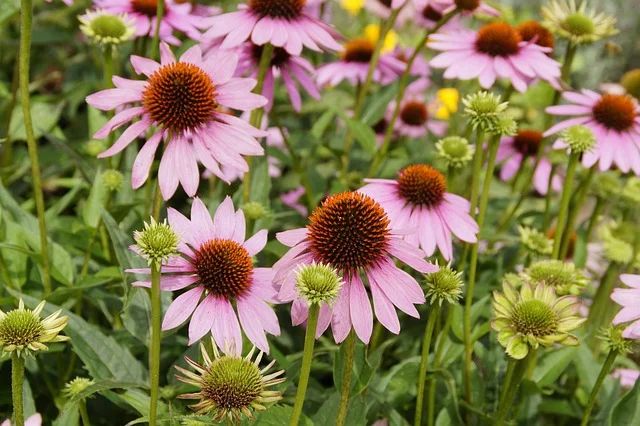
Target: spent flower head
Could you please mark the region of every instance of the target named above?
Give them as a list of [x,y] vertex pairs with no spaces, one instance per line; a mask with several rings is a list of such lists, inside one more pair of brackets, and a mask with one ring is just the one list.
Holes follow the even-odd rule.
[[543,283],[554,288],[557,296],[572,295],[579,295],[584,287],[589,284],[589,280],[581,271],[577,269],[573,263],[568,263],[558,260],[542,260],[532,264],[521,273],[522,277],[533,285]]
[[18,356],[25,357],[41,350],[48,350],[47,343],[62,342],[71,338],[58,334],[67,326],[68,316],[58,317],[63,310],[59,310],[42,320],[40,315],[45,305],[45,301],[40,302],[34,310],[25,309],[24,302],[20,299],[18,308],[6,313],[0,310],[0,346],[3,352],[3,356],[9,355],[15,352]]
[[569,332],[580,326],[587,320],[576,315],[580,307],[580,301],[574,296],[557,297],[553,288],[544,284],[539,284],[534,287],[528,282],[523,283],[521,288],[518,292],[510,283],[503,282],[503,292],[495,291],[493,303],[494,317],[491,324],[493,329],[498,333],[498,340],[501,345],[506,348],[506,353],[514,359],[522,359],[527,356],[530,349],[536,349],[540,346],[549,347],[555,344],[575,346],[579,343],[577,337]]
[[76,377],[76,378],[67,383],[64,388],[63,392],[69,396],[69,397],[73,397],[79,394],[90,386],[96,382],[88,378],[82,377]]
[[102,182],[105,187],[108,191],[114,192],[119,190],[122,184],[123,180],[123,176],[121,172],[115,169],[108,169],[103,173],[102,178]]
[[626,355],[633,352],[635,340],[631,339],[628,339],[622,336],[623,332],[626,328],[625,325],[610,325],[601,330],[598,336],[605,344],[608,351],[615,351],[622,355]]
[[468,140],[462,137],[455,136],[451,136],[438,140],[435,145],[437,156],[440,158],[446,163],[447,167],[458,169],[465,167],[472,159],[475,152],[475,147],[468,142]]
[[544,18],[544,25],[553,33],[562,38],[568,39],[571,43],[578,44],[582,44],[591,43],[616,34],[619,32],[615,27],[616,21],[614,17],[601,13],[596,14],[595,10],[587,10],[587,1],[580,1],[580,6],[576,6],[576,0],[555,0],[542,7],[541,11]]
[[318,305],[326,304],[330,305],[336,300],[339,295],[343,282],[336,269],[322,263],[314,263],[302,266],[295,272],[296,276],[295,287],[299,297],[307,301],[309,305],[317,304]]
[[154,263],[158,266],[167,261],[172,257],[178,255],[178,246],[180,239],[178,235],[170,225],[165,221],[158,224],[152,216],[149,223],[145,222],[143,231],[134,231],[134,238],[136,242],[135,249],[143,258],[147,259],[149,265]]
[[506,110],[508,106],[508,102],[501,103],[501,96],[493,93],[485,91],[481,91],[465,97],[462,101],[465,107],[464,112],[474,129],[479,128],[486,132],[491,132],[499,121],[502,115]]
[[561,138],[569,147],[572,153],[580,154],[591,151],[597,142],[593,133],[588,127],[581,125],[576,125],[566,129],[561,132]]
[[123,43],[132,39],[135,35],[136,30],[135,21],[124,14],[114,14],[101,9],[93,11],[88,10],[86,14],[78,17],[81,23],[80,28],[83,33],[88,37],[90,41],[104,48],[114,48]]
[[544,233],[533,228],[523,226],[519,226],[520,240],[520,244],[529,252],[536,255],[550,255],[553,251],[553,240],[549,239]]
[[[265,403],[278,402],[282,397],[280,391],[267,389],[284,381],[283,370],[272,373],[266,374],[274,364],[275,359],[264,368],[259,367],[264,352],[259,352],[256,358],[252,360],[256,347],[252,348],[248,355],[244,358],[239,355],[220,355],[215,342],[212,337],[213,358],[209,353],[201,341],[200,347],[203,364],[199,364],[187,357],[185,359],[195,372],[176,366],[182,376],[176,375],[177,379],[185,383],[199,387],[198,392],[180,395],[179,398],[200,400],[195,404],[189,406],[198,414],[211,414],[216,421],[228,420],[239,424],[242,420],[243,416],[249,419],[254,419],[253,410],[266,410]],[[235,353],[235,349],[225,351],[231,354]]]
[[430,300],[430,304],[438,303],[441,307],[444,301],[451,304],[456,303],[462,296],[462,288],[464,285],[462,276],[462,272],[459,272],[452,269],[450,264],[442,267],[436,272],[425,275],[425,286],[426,284],[425,299]]

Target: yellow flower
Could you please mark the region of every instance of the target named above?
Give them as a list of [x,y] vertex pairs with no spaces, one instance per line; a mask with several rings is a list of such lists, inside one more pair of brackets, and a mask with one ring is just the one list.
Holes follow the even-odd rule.
[[362,9],[365,2],[365,0],[341,0],[341,7],[347,11],[350,14],[355,16],[359,14]]
[[458,106],[460,95],[458,91],[454,88],[444,88],[439,90],[438,89],[436,96],[438,100],[438,108],[435,114],[436,118],[443,120],[449,119],[451,115],[458,111]]
[[[382,53],[386,53],[394,50],[397,44],[398,40],[398,35],[394,30],[390,30],[387,34],[384,41],[381,51]],[[377,43],[380,36],[380,25],[370,24],[365,27],[364,32],[365,38],[369,40],[373,43]]]

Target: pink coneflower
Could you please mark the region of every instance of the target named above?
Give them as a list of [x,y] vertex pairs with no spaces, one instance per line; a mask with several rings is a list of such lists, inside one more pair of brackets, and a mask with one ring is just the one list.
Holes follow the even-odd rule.
[[412,11],[410,7],[404,7],[405,5],[409,0],[365,0],[364,7],[365,8],[374,15],[380,18],[387,19],[390,17],[391,13],[401,7],[404,8],[399,13],[396,19],[396,25],[402,25],[413,16]]
[[[302,102],[300,93],[296,84],[296,80],[313,99],[320,99],[320,94],[311,76],[315,73],[313,66],[309,61],[303,58],[290,55],[285,49],[276,47],[272,56],[271,65],[266,74],[262,93],[269,101],[265,108],[270,112],[274,98],[274,79],[280,77],[283,81],[293,107],[296,111],[300,111]],[[248,42],[239,47],[239,61],[236,75],[243,75],[253,77],[257,76],[260,59],[262,55],[263,46]]]
[[449,261],[453,258],[452,234],[464,241],[472,243],[477,242],[478,226],[469,213],[471,204],[460,196],[446,192],[447,184],[443,175],[429,165],[412,165],[400,171],[397,180],[379,179],[364,179],[368,184],[358,190],[374,199],[386,210],[394,229],[415,230],[405,235],[404,239],[413,246],[421,248],[429,257],[433,254],[437,246],[445,259]]
[[339,34],[330,27],[309,14],[305,0],[249,0],[247,4],[238,5],[238,11],[220,15],[209,19],[208,24],[211,28],[203,35],[204,39],[214,39],[225,37],[220,47],[225,48],[235,47],[250,39],[254,44],[261,45],[269,43],[275,46],[284,48],[289,54],[297,56],[302,52],[303,46],[316,51],[321,51],[321,47],[328,50],[342,50],[341,46],[335,39]]
[[[410,94],[405,96],[401,104],[400,112],[395,123],[395,132],[400,135],[412,138],[420,138],[426,136],[429,131],[437,136],[443,136],[446,132],[449,125],[445,122],[434,120],[430,115],[429,108],[422,95],[414,95]],[[385,116],[387,122],[391,122],[397,103],[393,102],[388,105]]]
[[597,163],[601,171],[608,170],[614,164],[625,173],[631,170],[640,176],[640,122],[638,105],[629,95],[599,94],[590,90],[582,90],[582,93],[568,92],[563,93],[563,97],[573,104],[548,107],[545,112],[553,115],[572,116],[576,117],[560,122],[545,132],[545,136],[551,135],[575,125],[584,125],[592,131],[597,143],[592,151],[584,153],[582,157],[582,162],[585,167],[590,167]]
[[620,385],[624,388],[630,388],[634,387],[636,382],[640,376],[640,371],[631,369],[626,369],[620,368],[615,370],[612,374],[613,377],[620,380]]
[[431,36],[429,47],[443,52],[431,60],[431,66],[437,68],[447,68],[443,76],[448,79],[454,79],[467,80],[477,78],[482,87],[488,89],[493,86],[497,78],[506,78],[511,82],[514,88],[520,92],[525,92],[529,84],[538,79],[544,80],[556,85],[561,75],[561,64],[550,58],[545,54],[551,50],[531,42],[523,41],[521,35],[512,27],[508,24],[503,22],[494,22],[484,26],[477,32],[464,30],[443,34],[438,33]]
[[301,185],[296,188],[290,191],[284,193],[280,195],[280,199],[284,205],[288,207],[297,211],[302,217],[307,217],[308,213],[308,208],[301,203],[300,204],[300,200],[305,193],[305,188]]
[[[268,353],[269,347],[265,333],[280,335],[279,323],[273,310],[266,302],[276,303],[277,292],[272,285],[274,274],[271,268],[255,268],[251,259],[264,248],[267,241],[267,230],[262,230],[245,241],[245,218],[242,210],[235,211],[232,200],[227,196],[217,209],[213,221],[203,201],[196,197],[193,202],[190,220],[174,209],[168,209],[169,224],[180,235],[182,242],[179,247],[181,257],[171,258],[166,266],[162,266],[161,289],[165,291],[176,291],[195,284],[194,287],[177,297],[168,308],[163,320],[162,329],[167,330],[178,327],[191,317],[189,328],[189,344],[195,343],[210,331],[221,351],[234,346],[240,352],[242,347],[242,328],[250,341],[261,350]],[[127,270],[139,274],[150,274],[149,268]],[[150,281],[137,281],[134,286],[150,287]],[[234,301],[238,314],[234,310]]]
[[246,111],[265,105],[267,101],[264,97],[250,92],[256,84],[255,79],[232,78],[237,62],[236,53],[220,51],[203,62],[200,48],[195,46],[186,51],[177,63],[167,44],[160,43],[161,64],[149,59],[136,56],[130,58],[135,72],[147,75],[147,81],[132,80],[116,77],[112,80],[117,88],[101,91],[86,98],[88,104],[101,110],[112,110],[128,104],[139,102],[140,106],[129,106],[117,114],[93,136],[101,140],[117,128],[137,118],[141,119],[129,126],[115,144],[98,156],[102,158],[115,155],[155,125],[161,128],[149,138],[139,153],[133,165],[132,182],[133,188],[139,188],[147,179],[157,149],[162,139],[168,141],[160,163],[158,178],[163,197],[168,200],[181,184],[188,196],[195,196],[199,183],[198,161],[202,163],[206,169],[223,180],[228,181],[220,169],[221,164],[245,172],[249,169],[242,155],[263,155],[263,149],[255,138],[265,134],[240,119],[220,110],[225,107]]
[[[498,150],[496,161],[499,163],[503,162],[500,177],[503,181],[511,180],[523,166],[523,163],[526,161],[533,165],[539,150],[543,137],[542,133],[534,130],[526,129],[521,129],[515,136],[502,138]],[[533,183],[537,192],[542,195],[546,195],[548,191],[552,165],[548,159],[542,157],[539,162],[533,176]],[[562,188],[562,180],[557,174],[553,178],[553,184],[552,189],[559,192]]]
[[[192,5],[188,2],[178,2],[174,0],[165,0],[164,11],[159,33],[160,39],[173,45],[180,45],[181,41],[172,34],[176,30],[183,33],[193,40],[199,41],[201,36],[199,29],[204,29],[205,23],[203,18],[192,13]],[[157,0],[94,0],[95,7],[116,14],[125,13],[136,22],[136,37],[151,36],[155,35],[157,7]]]
[[633,321],[622,333],[622,337],[630,339],[640,339],[640,275],[622,274],[620,278],[622,282],[632,288],[627,289],[615,288],[611,295],[611,299],[624,308],[614,317],[613,324],[616,325]]
[[[367,39],[353,39],[345,45],[345,49],[338,61],[326,64],[322,66],[317,70],[316,79],[319,85],[336,85],[345,80],[354,85],[365,82],[368,72],[370,62],[375,49],[375,44],[371,41]],[[389,84],[398,78],[406,68],[406,64],[396,58],[391,54],[382,54],[379,59],[376,69],[373,75],[373,81],[383,84]]]
[[488,5],[484,1],[476,0],[434,0],[437,2],[444,4],[448,6],[444,11],[445,14],[451,12],[457,7],[458,7],[462,10],[462,14],[466,16],[477,13],[482,13],[491,16],[500,16],[501,14],[498,10]]
[[400,326],[395,307],[414,317],[420,317],[414,305],[425,303],[424,293],[415,279],[395,265],[391,258],[395,257],[420,272],[427,273],[437,271],[438,267],[426,262],[422,251],[402,240],[401,235],[392,227],[384,209],[370,197],[356,192],[344,192],[329,197],[311,214],[308,227],[279,233],[277,239],[292,249],[273,266],[276,275],[273,283],[280,285],[279,298],[282,302],[293,301],[292,320],[297,324],[303,322],[308,312],[306,304],[297,297],[295,287],[295,272],[300,265],[306,265],[316,262],[330,266],[342,274],[344,282],[337,300],[333,306],[321,310],[318,327],[318,335],[322,334],[331,322],[335,342],[342,342],[353,328],[361,341],[368,343],[371,336],[373,324],[373,313],[368,294],[361,278],[361,272],[366,276],[373,301],[375,314],[381,324],[395,334],[399,333]]
[[[410,69],[409,74],[412,77],[417,77],[417,79],[408,85],[407,90],[408,93],[417,93],[426,90],[431,84],[430,75],[431,77],[431,70],[428,62],[423,55],[417,55]],[[414,49],[410,47],[405,47],[397,46],[393,52],[393,56],[400,61],[406,64],[413,53]]]
[[[447,10],[450,9],[452,2],[440,0],[410,0],[411,9],[413,9],[413,13],[412,17],[417,25],[430,29],[434,28],[445,15]],[[459,16],[453,16],[448,22],[441,27],[440,32],[447,32],[461,29],[460,20]]]

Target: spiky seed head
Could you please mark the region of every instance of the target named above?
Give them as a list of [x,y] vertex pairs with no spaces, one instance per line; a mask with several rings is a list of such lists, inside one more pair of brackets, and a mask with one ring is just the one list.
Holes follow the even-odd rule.
[[519,226],[520,240],[520,244],[529,252],[536,255],[550,255],[553,251],[553,241],[548,238],[545,234],[533,228],[521,226]]
[[493,132],[493,130],[498,123],[502,115],[506,110],[508,106],[508,102],[501,103],[501,96],[485,91],[481,91],[463,98],[462,102],[465,107],[464,112],[474,129],[479,128],[486,132]]
[[76,377],[76,378],[67,383],[63,391],[66,394],[70,397],[73,397],[79,394],[90,386],[96,382],[88,378],[80,377]]
[[44,300],[33,310],[25,309],[23,300],[20,299],[18,308],[6,313],[0,310],[0,347],[3,351],[2,355],[6,356],[15,352],[19,357],[26,357],[42,350],[48,350],[46,343],[50,343],[68,341],[69,337],[58,334],[67,326],[68,316],[58,318],[62,310],[58,311],[43,319],[40,315],[45,305]]
[[123,181],[123,177],[122,173],[117,170],[113,169],[108,169],[103,173],[102,178],[102,182],[107,190],[113,192],[118,191],[121,187]]
[[313,262],[314,263],[300,267],[296,272],[296,279],[295,286],[299,296],[308,302],[309,305],[317,304],[318,305],[326,304],[331,305],[337,298],[341,288],[344,283],[336,270],[328,265]]
[[157,267],[170,258],[178,254],[178,246],[180,238],[170,225],[165,221],[158,224],[152,216],[149,223],[145,222],[143,230],[134,232],[134,238],[136,242],[136,246],[141,256],[147,260],[149,265],[156,264]]
[[241,206],[241,208],[247,218],[247,219],[251,220],[256,221],[265,217],[269,214],[268,208],[262,204],[258,202],[250,202]]
[[558,260],[542,260],[532,264],[521,273],[522,277],[535,285],[543,283],[554,288],[557,296],[572,295],[580,295],[585,286],[589,284],[589,280],[581,271],[577,269],[573,263],[568,263]]
[[451,136],[439,140],[435,146],[437,155],[446,163],[447,167],[458,169],[465,167],[472,159],[475,152],[475,147],[470,144],[467,139],[456,136]]
[[566,129],[561,132],[561,139],[568,144],[572,153],[580,154],[591,151],[597,142],[593,133],[588,127],[581,125],[576,125]]
[[426,299],[430,300],[430,304],[438,303],[440,307],[445,302],[452,304],[456,303],[462,296],[462,289],[464,285],[462,273],[452,269],[450,264],[441,267],[437,272],[425,275],[425,284],[426,288],[425,295]]
[[610,325],[601,330],[598,336],[604,343],[608,351],[615,351],[622,355],[633,353],[635,341],[631,339],[624,338],[622,334],[625,328],[624,325]]

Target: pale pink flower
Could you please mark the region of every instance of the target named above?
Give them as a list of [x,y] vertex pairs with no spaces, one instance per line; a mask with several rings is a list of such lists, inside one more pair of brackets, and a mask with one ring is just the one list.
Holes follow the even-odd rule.
[[[263,94],[269,101],[265,109],[270,112],[274,98],[274,82],[276,78],[281,78],[288,93],[291,104],[296,111],[300,111],[302,104],[301,96],[297,86],[298,83],[313,99],[320,99],[320,93],[312,77],[315,72],[313,65],[307,59],[290,55],[285,49],[276,47],[272,56],[271,65],[265,75]],[[236,76],[242,76],[257,77],[260,59],[264,47],[248,42],[239,47],[239,61]]]
[[301,185],[296,188],[290,191],[284,193],[280,195],[280,199],[284,205],[297,211],[302,217],[307,217],[308,213],[308,208],[301,203],[300,204],[300,200],[305,193],[305,188]]
[[[532,165],[534,164],[541,143],[543,139],[542,133],[534,130],[525,129],[521,129],[515,136],[503,137],[500,142],[496,159],[497,163],[503,163],[500,173],[500,179],[507,181],[511,180],[518,172],[522,168],[525,161]],[[542,157],[539,162],[533,176],[533,185],[537,192],[542,195],[546,195],[548,191],[552,167],[551,163],[547,158]],[[562,178],[556,173],[553,178],[553,184],[552,189],[559,192],[562,188]]]
[[412,246],[419,247],[429,256],[433,255],[437,246],[444,258],[448,261],[453,258],[452,234],[465,242],[476,243],[479,227],[470,215],[470,203],[460,196],[446,192],[447,184],[443,175],[432,167],[425,165],[414,165],[407,167],[399,172],[397,180],[381,179],[365,179],[366,185],[358,190],[377,201],[385,210],[391,220],[392,228],[410,231],[403,238]]
[[401,26],[413,17],[413,12],[410,7],[404,7],[408,0],[365,0],[364,8],[374,15],[380,18],[387,19],[390,17],[391,13],[399,8],[403,8],[398,14],[395,24]]
[[[431,84],[430,75],[431,77],[431,70],[428,62],[423,55],[417,55],[410,69],[409,74],[412,77],[417,77],[417,79],[408,85],[407,92],[412,93],[424,92]],[[393,56],[397,59],[406,64],[414,52],[414,48],[397,46],[393,52]]]
[[629,289],[615,288],[611,295],[611,299],[622,306],[622,310],[614,317],[613,324],[616,325],[633,321],[623,332],[622,336],[629,339],[640,339],[640,275],[624,274],[619,277],[623,283],[630,287]]
[[466,80],[477,78],[482,88],[490,89],[498,78],[508,79],[517,91],[526,92],[528,85],[539,79],[545,80],[556,86],[561,74],[561,64],[546,55],[552,49],[538,45],[531,41],[522,41],[520,34],[508,24],[503,22],[494,22],[484,26],[478,31],[462,30],[449,33],[438,33],[431,36],[428,47],[443,52],[431,60],[430,65],[435,68],[445,68],[444,78]]
[[[160,26],[159,36],[161,40],[173,45],[180,45],[182,41],[173,35],[174,30],[183,33],[193,40],[199,41],[201,36],[200,29],[204,29],[205,22],[203,18],[193,13],[193,7],[190,2],[184,2],[180,4],[174,0],[165,0],[164,7],[164,12]],[[136,29],[136,37],[147,36],[154,37],[157,19],[157,0],[94,0],[95,7],[114,14],[126,13],[135,23]]]
[[[399,135],[411,138],[421,138],[426,136],[429,132],[441,137],[446,133],[448,126],[447,122],[435,120],[430,112],[434,112],[432,107],[436,104],[428,105],[422,95],[406,94],[401,104],[400,111],[395,123],[394,131]],[[396,106],[396,101],[390,103],[386,111],[385,117],[388,123],[392,119]]]
[[[355,86],[359,83],[364,83],[366,79],[371,61],[375,48],[375,44],[371,40],[365,39],[353,39],[345,45],[345,49],[338,61],[325,64],[318,68],[316,75],[316,80],[318,84],[322,86],[327,85],[335,86],[344,80]],[[373,76],[373,81],[383,84],[389,84],[398,78],[404,71],[406,64],[395,57],[392,53],[381,54]]]
[[[321,336],[331,323],[334,339],[338,343],[342,342],[353,328],[359,339],[368,344],[372,333],[374,312],[379,322],[393,333],[398,334],[401,328],[395,307],[418,319],[419,315],[414,305],[423,304],[426,300],[419,284],[413,277],[396,266],[391,257],[396,258],[419,272],[428,273],[437,271],[438,267],[425,261],[424,252],[404,241],[400,232],[392,226],[383,208],[369,196],[355,192],[344,192],[329,197],[312,213],[307,227],[278,233],[277,237],[280,242],[292,248],[272,267],[276,273],[274,283],[280,287],[278,298],[283,302],[292,301],[292,320],[294,325],[301,324],[308,318],[308,308],[306,302],[298,298],[295,286],[295,272],[299,266],[318,262],[334,267],[342,276],[344,284],[334,305],[322,305],[316,336]],[[366,276],[373,303],[373,311],[368,293],[360,274]]]
[[[421,27],[429,29],[433,29],[450,9],[452,1],[440,0],[410,0],[410,9],[412,9],[412,17],[415,23]],[[460,22],[460,15],[455,15],[437,31],[442,32],[447,32],[461,30],[462,26]],[[480,7],[487,7],[483,3]]]
[[231,108],[244,111],[250,110],[266,105],[267,99],[250,91],[257,85],[255,79],[233,78],[238,58],[234,52],[220,51],[203,61],[200,48],[195,46],[187,50],[177,62],[167,44],[160,43],[161,64],[143,57],[131,56],[133,70],[146,76],[146,80],[130,80],[119,77],[112,78],[116,88],[102,91],[86,97],[88,104],[101,110],[111,110],[126,106],[101,129],[93,137],[104,140],[113,130],[137,118],[141,118],[129,126],[112,146],[101,154],[99,158],[113,156],[154,127],[160,127],[147,141],[139,152],[132,169],[132,187],[139,188],[147,180],[156,151],[162,139],[167,142],[160,164],[158,178],[163,197],[169,200],[180,184],[189,196],[195,196],[199,183],[198,162],[202,163],[206,169],[223,180],[230,181],[220,170],[220,165],[225,165],[244,173],[249,169],[242,155],[263,155],[263,149],[255,138],[264,136],[264,132],[254,128],[244,121],[224,112],[221,108]]
[[[483,1],[479,1],[478,7],[474,11],[469,11],[465,10],[461,13],[465,16],[469,16],[477,13],[491,16],[496,17],[501,15],[500,11],[490,6]],[[440,3],[444,4],[448,6],[444,11],[445,14],[453,11],[456,7],[455,0],[434,0],[434,2]]]
[[631,369],[618,368],[612,373],[612,377],[620,380],[620,383],[623,388],[630,388],[634,387],[636,382],[640,376],[640,371]]
[[302,51],[303,46],[316,51],[327,50],[342,50],[341,45],[334,39],[340,36],[334,29],[309,14],[309,9],[313,5],[307,5],[305,1],[295,0],[249,0],[247,4],[238,5],[238,11],[227,13],[208,19],[207,23],[210,28],[203,36],[205,40],[224,37],[221,48],[230,48],[238,46],[249,39],[256,45],[262,45],[269,43],[276,47],[282,47],[292,55],[299,56]]
[[[581,163],[586,167],[590,167],[597,163],[600,170],[604,171],[610,169],[614,164],[625,173],[633,170],[636,175],[640,175],[640,121],[638,104],[629,95],[607,94],[599,94],[593,91],[584,89],[581,93],[571,92],[564,92],[563,97],[572,104],[547,107],[546,112],[553,115],[570,116],[575,117],[560,122],[545,132],[545,136],[552,135],[575,125],[583,125],[589,128],[593,133],[597,142],[592,150],[583,154]],[[558,141],[553,147],[564,147],[568,146],[562,141]]]
[[[242,210],[235,211],[232,200],[227,196],[217,209],[213,221],[203,201],[196,197],[193,201],[190,220],[173,208],[168,209],[169,224],[180,236],[182,243],[178,246],[182,256],[171,258],[166,265],[162,265],[160,286],[162,291],[175,291],[196,285],[175,299],[166,311],[162,326],[163,330],[175,329],[191,317],[189,325],[189,344],[194,344],[210,331],[221,351],[234,346],[240,353],[242,346],[242,329],[252,344],[268,354],[269,348],[265,333],[279,336],[280,330],[278,321],[273,309],[265,302],[276,303],[277,292],[273,285],[274,272],[269,268],[254,268],[251,258],[263,249],[267,241],[267,230],[262,230],[245,241],[246,222]],[[126,270],[128,272],[149,275],[152,271],[148,268]],[[136,281],[133,286],[150,287],[151,281]]]

